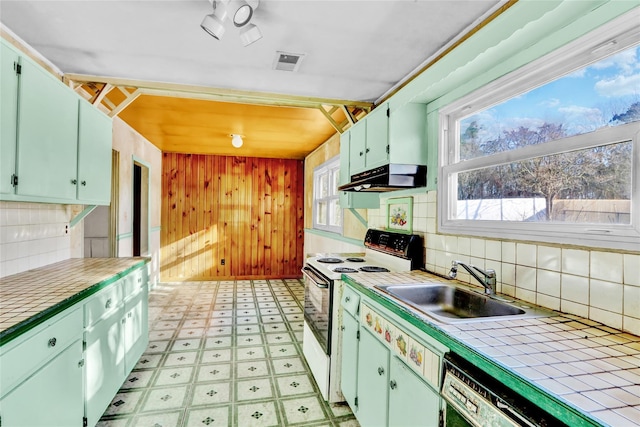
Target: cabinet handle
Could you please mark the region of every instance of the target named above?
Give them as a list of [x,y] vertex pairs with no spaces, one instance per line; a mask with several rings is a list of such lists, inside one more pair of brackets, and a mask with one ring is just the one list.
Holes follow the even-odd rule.
[[105,308],[108,309],[111,307],[112,303],[112,299],[111,298],[107,300],[105,304]]
[[382,376],[384,373],[384,369],[381,367],[379,367],[377,371],[380,376]]
[[391,380],[389,386],[390,384],[390,388],[393,390],[397,388],[397,384],[395,380]]
[[343,324],[340,328],[341,331],[344,331],[345,330],[345,326]]
[[345,298],[345,302],[350,302],[350,296],[346,296]]
[[78,367],[83,367],[85,362],[84,363],[84,359],[80,360],[78,363]]
[[370,149],[368,148],[366,148],[365,152],[368,153],[370,152]]
[[72,185],[77,185],[77,179],[72,179],[71,181]]
[[86,180],[82,180],[84,181],[81,181],[81,185],[84,186],[86,186],[86,182],[87,184]]
[[54,337],[50,339],[49,339],[48,343],[48,347],[55,347],[56,343],[57,343],[57,339]]
[[364,154],[363,150],[362,152],[361,150],[359,153],[360,156],[363,156]]

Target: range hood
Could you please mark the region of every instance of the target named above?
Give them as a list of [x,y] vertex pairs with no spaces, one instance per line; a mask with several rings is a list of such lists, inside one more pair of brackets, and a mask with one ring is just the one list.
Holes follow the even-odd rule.
[[382,192],[413,188],[426,186],[426,166],[420,165],[396,164],[389,164],[366,171],[351,176],[351,182],[338,187],[338,191],[373,192]]

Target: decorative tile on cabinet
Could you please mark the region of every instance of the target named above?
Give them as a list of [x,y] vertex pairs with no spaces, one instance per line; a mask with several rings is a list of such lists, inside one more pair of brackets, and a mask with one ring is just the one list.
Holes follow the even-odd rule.
[[395,333],[393,336],[393,349],[398,357],[403,361],[407,361],[408,347],[408,343],[409,337],[404,331],[397,327],[395,327]]
[[425,362],[425,347],[410,337],[408,337],[408,355],[407,362],[409,366],[421,375],[423,374]]

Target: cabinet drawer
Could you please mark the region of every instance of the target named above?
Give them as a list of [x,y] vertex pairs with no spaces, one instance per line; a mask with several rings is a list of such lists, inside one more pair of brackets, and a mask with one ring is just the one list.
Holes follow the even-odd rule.
[[87,327],[94,324],[98,320],[114,311],[121,306],[123,299],[122,289],[123,279],[120,279],[92,296],[88,302],[84,304],[84,326]]
[[124,288],[123,295],[125,300],[135,296],[139,293],[143,286],[147,286],[146,279],[146,273],[144,268],[133,271],[122,279]]
[[358,312],[360,297],[357,293],[348,287],[344,287],[343,294],[341,304],[346,312],[350,313],[354,318],[358,318]]
[[14,387],[20,381],[63,351],[71,343],[83,333],[82,320],[82,310],[76,309],[71,312],[58,315],[38,327],[38,332],[0,355],[0,385],[1,389],[0,395],[4,395]]

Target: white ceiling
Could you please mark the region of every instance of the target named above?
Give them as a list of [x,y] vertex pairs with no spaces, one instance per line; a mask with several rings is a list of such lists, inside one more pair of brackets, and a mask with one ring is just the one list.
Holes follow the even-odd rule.
[[[213,11],[208,0],[150,1],[54,1],[0,0],[0,20],[4,26],[39,52],[64,73],[80,74],[302,96],[372,102],[381,98],[437,54],[503,4],[505,0],[431,0],[361,1],[261,0],[252,20],[261,30],[263,38],[250,46],[242,47],[237,30],[228,19],[225,37],[219,42],[199,28],[203,17]],[[307,54],[296,73],[272,70],[277,51]]]

